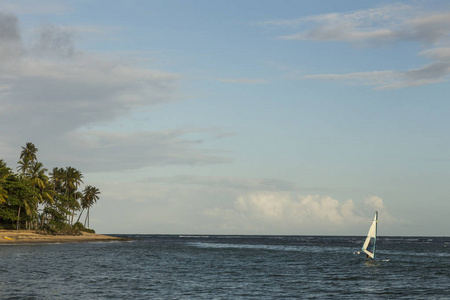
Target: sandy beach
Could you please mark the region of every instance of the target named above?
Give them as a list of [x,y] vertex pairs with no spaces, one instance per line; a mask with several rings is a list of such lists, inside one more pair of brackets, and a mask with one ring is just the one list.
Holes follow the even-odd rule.
[[56,243],[79,242],[108,241],[122,241],[126,239],[99,234],[96,234],[83,232],[82,235],[77,236],[61,235],[51,235],[39,234],[32,230],[0,230],[0,244],[32,243]]

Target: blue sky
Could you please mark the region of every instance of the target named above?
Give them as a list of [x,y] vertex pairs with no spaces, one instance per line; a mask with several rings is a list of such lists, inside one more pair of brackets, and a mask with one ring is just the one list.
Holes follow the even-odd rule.
[[91,213],[91,226],[101,233],[275,234],[318,234],[365,235],[375,210],[380,210],[380,235],[448,235],[448,214],[449,145],[450,4],[444,1],[60,1],[0,1],[0,156],[14,169],[22,146],[31,141],[39,148],[38,158],[47,168],[71,166],[83,171],[85,183],[98,187],[103,194]]

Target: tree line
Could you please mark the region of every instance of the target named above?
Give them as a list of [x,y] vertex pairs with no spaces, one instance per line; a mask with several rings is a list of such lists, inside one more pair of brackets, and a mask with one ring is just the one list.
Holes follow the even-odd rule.
[[[72,234],[81,230],[94,231],[89,229],[89,215],[90,209],[99,199],[100,192],[98,188],[87,184],[83,190],[79,190],[83,180],[83,174],[78,170],[72,167],[61,168],[55,167],[50,173],[37,158],[36,154],[38,150],[33,143],[26,143],[21,152],[16,173],[0,158],[0,227],[7,229],[18,229],[39,230],[44,232]],[[85,211],[84,224],[79,221]],[[74,216],[78,216],[76,221],[74,223]]]

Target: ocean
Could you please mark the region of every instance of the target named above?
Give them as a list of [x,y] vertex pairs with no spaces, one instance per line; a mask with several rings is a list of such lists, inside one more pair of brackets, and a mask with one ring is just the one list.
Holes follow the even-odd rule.
[[382,237],[377,239],[377,259],[373,262],[364,261],[366,256],[355,254],[360,249],[365,237],[327,236],[199,236],[157,235],[116,235],[133,240],[122,242],[102,242],[55,244],[34,244],[0,245],[0,299],[450,299],[450,238],[436,237]]

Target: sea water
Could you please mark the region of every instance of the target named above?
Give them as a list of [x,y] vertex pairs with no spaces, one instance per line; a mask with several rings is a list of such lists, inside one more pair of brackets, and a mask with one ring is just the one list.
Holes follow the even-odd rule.
[[100,242],[57,244],[0,245],[0,299],[450,299],[450,238],[420,237],[382,237],[377,239],[377,259],[373,262],[366,261],[365,256],[356,254],[361,247],[365,237],[290,236],[196,236],[128,235],[123,237],[133,239],[125,242]]

